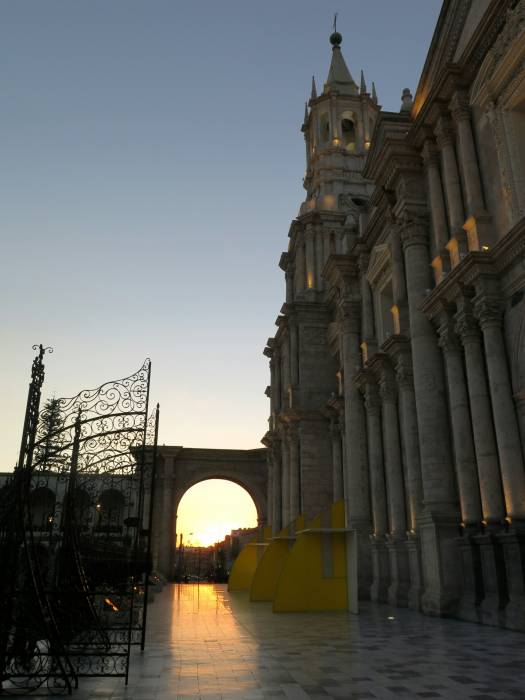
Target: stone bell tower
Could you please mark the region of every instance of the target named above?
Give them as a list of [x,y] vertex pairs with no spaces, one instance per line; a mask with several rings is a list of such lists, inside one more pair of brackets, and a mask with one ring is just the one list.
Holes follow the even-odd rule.
[[290,229],[288,250],[282,254],[279,264],[286,276],[286,300],[276,321],[278,329],[274,337],[269,339],[264,352],[270,359],[271,385],[267,390],[271,403],[269,430],[262,441],[269,447],[270,471],[269,499],[271,520],[275,532],[290,524],[300,513],[308,519],[316,516],[344,494],[343,485],[345,480],[344,409],[341,343],[330,309],[327,288],[322,273],[329,257],[347,252],[364,224],[365,206],[374,186],[361,175],[379,109],[374,85],[369,94],[362,71],[359,87],[354,80],[341,53],[342,36],[335,30],[330,39],[332,54],[328,75],[321,94],[317,93],[314,79],[302,126],[306,147],[305,199]]

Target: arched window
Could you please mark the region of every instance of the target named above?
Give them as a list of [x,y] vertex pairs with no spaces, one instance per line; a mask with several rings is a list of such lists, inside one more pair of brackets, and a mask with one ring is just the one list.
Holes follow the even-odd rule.
[[356,150],[356,133],[355,116],[353,112],[349,111],[345,111],[342,115],[341,124],[341,129],[343,145],[348,151],[353,152]]
[[53,526],[55,503],[55,495],[48,487],[38,487],[31,492],[30,499],[30,505],[32,522],[34,530],[44,530],[49,529]]
[[330,125],[328,113],[323,113],[320,115],[319,128],[319,136],[321,144],[328,143],[330,139]]
[[96,504],[97,516],[97,530],[101,532],[112,533],[120,533],[122,529],[125,501],[123,494],[119,491],[115,489],[107,489],[101,493]]

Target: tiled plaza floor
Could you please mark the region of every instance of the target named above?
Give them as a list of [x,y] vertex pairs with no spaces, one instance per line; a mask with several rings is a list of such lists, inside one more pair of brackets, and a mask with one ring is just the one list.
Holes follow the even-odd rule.
[[343,614],[272,614],[270,604],[249,604],[246,595],[228,593],[224,585],[168,585],[151,606],[147,651],[143,654],[133,652],[130,682],[126,689],[121,679],[83,680],[74,698],[81,700],[107,699],[162,700],[197,698],[212,700],[285,698],[289,700],[372,699],[445,698],[449,700],[525,700],[525,635],[452,620],[433,619],[407,610],[365,605],[359,617]]

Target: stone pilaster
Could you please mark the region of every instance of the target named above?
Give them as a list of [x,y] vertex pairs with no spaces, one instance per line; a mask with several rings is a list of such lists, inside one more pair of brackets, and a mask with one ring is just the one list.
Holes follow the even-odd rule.
[[282,527],[285,527],[289,525],[291,520],[290,513],[290,454],[287,436],[287,428],[283,427],[281,438],[281,477],[282,523]]
[[431,288],[428,249],[428,229],[424,219],[407,216],[402,231],[411,329],[411,345],[423,488],[424,508],[418,526],[421,542],[424,593],[422,597],[422,608],[424,612],[438,614],[453,613],[459,596],[459,579],[457,551],[453,540],[457,533],[457,505],[454,474],[450,449],[448,414],[442,359],[436,336],[431,324],[420,308],[427,289]]
[[174,572],[173,568],[174,562],[174,555],[176,547],[176,530],[174,520],[173,467],[173,458],[165,457],[160,481],[156,489],[160,495],[160,502],[162,517],[161,521],[162,523],[159,534],[158,566],[160,571],[168,580],[172,579]]
[[341,433],[339,423],[336,419],[332,418],[330,424],[330,429],[332,449],[332,471],[333,493],[333,498],[334,502],[344,498],[343,477],[343,467],[342,454]]
[[272,512],[273,516],[272,523],[272,531],[274,535],[278,533],[283,526],[282,509],[282,473],[281,464],[282,462],[281,441],[275,438],[271,447],[271,452],[273,468],[272,493],[272,499],[273,503]]
[[467,380],[478,474],[483,516],[486,523],[501,523],[505,516],[496,444],[492,420],[492,412],[487,384],[480,329],[473,315],[469,299],[463,299],[456,317],[456,331],[460,337],[464,348]]
[[290,488],[290,520],[293,521],[298,517],[301,511],[301,483],[300,468],[299,435],[296,424],[290,424],[288,429],[287,440],[289,452]]
[[525,520],[525,472],[521,445],[508,368],[508,362],[502,330],[503,313],[500,300],[479,293],[475,299],[475,312],[480,324],[483,334],[486,361],[496,435],[503,489],[507,514],[512,519]]

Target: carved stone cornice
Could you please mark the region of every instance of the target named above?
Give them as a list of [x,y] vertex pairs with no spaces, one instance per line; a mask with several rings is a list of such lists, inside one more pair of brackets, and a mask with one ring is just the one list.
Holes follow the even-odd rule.
[[396,334],[389,337],[381,346],[381,351],[391,359],[395,371],[395,375],[398,386],[404,388],[413,388],[413,374],[411,350],[411,344],[409,338],[400,334]]

